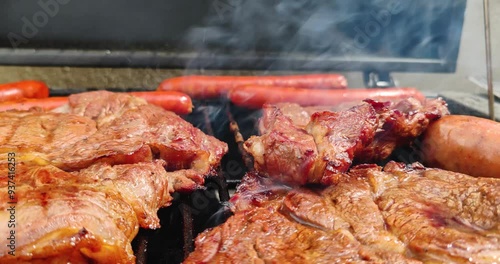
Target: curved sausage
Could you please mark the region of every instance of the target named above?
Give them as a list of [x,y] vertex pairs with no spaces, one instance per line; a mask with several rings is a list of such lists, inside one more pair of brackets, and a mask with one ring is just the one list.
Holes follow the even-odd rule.
[[148,91],[146,92],[129,92],[128,94],[145,99],[149,103],[154,105],[159,106],[165,109],[182,115],[191,113],[193,108],[193,104],[191,98],[187,94],[175,91]]
[[471,116],[451,115],[443,117],[430,125],[424,135],[422,143],[423,161],[427,166],[440,168],[479,177],[493,177],[500,178],[500,123],[486,119]]
[[68,97],[48,97],[46,98],[24,98],[14,101],[0,102],[0,111],[17,110],[28,110],[34,107],[37,107],[48,111],[56,108],[68,103]]
[[274,87],[262,86],[247,86],[232,90],[228,94],[230,101],[239,106],[256,109],[261,108],[264,104],[289,103],[296,103],[302,106],[313,106],[318,105],[329,106],[333,106],[348,102],[360,102],[366,99],[371,99],[384,101],[393,100],[398,100],[410,97],[414,97],[422,101],[425,99],[425,96],[415,88],[396,88],[374,89],[357,89],[335,90],[315,90],[295,88]]
[[[148,103],[162,107],[166,110],[174,112],[178,114],[188,114],[192,112],[193,105],[190,97],[183,93],[173,91],[165,92],[152,91],[150,92],[131,92],[127,94],[145,99]],[[14,101],[2,102],[0,104],[0,111],[13,110],[28,110],[34,107],[38,107],[44,110],[51,110],[68,103],[68,97],[47,97],[49,98],[29,99],[26,98]]]
[[11,83],[1,84],[0,87],[0,102],[2,102],[14,100],[18,100],[24,98],[45,98],[49,96],[49,88],[44,82],[31,80],[26,80],[28,81],[23,81]]
[[192,97],[199,99],[216,98],[224,95],[229,91],[242,86],[252,85],[286,87],[291,87],[309,89],[345,89],[347,86],[347,80],[343,75],[337,74],[311,74],[307,75],[271,76],[185,76],[167,79],[161,83],[157,90],[166,91],[180,91],[186,93]]

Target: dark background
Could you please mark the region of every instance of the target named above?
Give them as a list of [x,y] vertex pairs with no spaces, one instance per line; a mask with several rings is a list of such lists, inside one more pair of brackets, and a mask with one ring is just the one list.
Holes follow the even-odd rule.
[[[0,48],[12,49],[14,45],[21,52],[0,54],[0,64],[59,64],[107,66],[187,67],[268,69],[273,68],[286,70],[300,68],[364,70],[372,68],[379,70],[418,71],[454,71],[458,53],[466,0],[369,0],[292,0],[286,1],[266,0],[109,0],[105,1],[51,0],[2,0],[0,4]],[[78,54],[44,54],[44,49],[77,50]],[[38,2],[58,4],[55,12],[50,16]],[[28,21],[36,28],[36,33],[27,35],[22,32]],[[389,23],[381,22],[376,15],[391,13]],[[31,55],[21,50],[36,49]],[[19,37],[13,46],[12,40],[13,36]],[[107,55],[116,51],[123,53]],[[68,56],[61,61],[60,56]]]

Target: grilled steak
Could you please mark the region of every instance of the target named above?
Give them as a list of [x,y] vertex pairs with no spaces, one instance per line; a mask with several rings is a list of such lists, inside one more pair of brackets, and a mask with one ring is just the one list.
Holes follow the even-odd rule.
[[151,161],[155,156],[167,161],[166,167],[172,171],[185,169],[185,175],[195,184],[202,184],[204,178],[213,168],[218,166],[222,157],[227,151],[227,145],[199,130],[173,113],[152,105],[145,104],[143,100],[127,95],[100,91],[70,96],[70,105],[59,109],[56,112],[69,112],[65,113],[27,111],[0,112],[0,150],[1,162],[6,162],[7,152],[14,151],[25,162],[35,164],[51,164],[67,171],[73,171],[85,168],[96,162],[105,162],[111,164],[126,164],[144,161]]
[[[7,224],[11,216],[9,202],[15,202],[15,253],[10,254],[8,246],[0,248],[0,263],[48,263],[134,263],[135,259],[130,244],[138,232],[139,227],[150,229],[160,228],[157,210],[170,205],[173,191],[192,191],[204,183],[204,178],[218,166],[222,157],[227,151],[227,145],[199,130],[173,113],[147,103],[143,100],[127,95],[100,91],[69,96],[69,104],[49,112],[37,110],[0,112],[0,192],[0,220]],[[13,227],[6,224],[0,227],[0,235],[7,239],[12,233]],[[10,158],[15,155],[16,170],[8,170],[13,166]],[[7,178],[12,174],[15,181]],[[10,189],[15,183],[15,192]]]
[[427,263],[492,263],[500,261],[500,179],[478,178],[437,169],[427,169],[419,164],[407,165],[391,162],[383,169],[374,165],[359,165],[339,179],[338,185],[294,189],[254,174],[247,174],[232,201],[234,214],[222,225],[202,233],[196,238],[196,250],[186,259],[185,263],[229,262],[236,263],[272,262],[277,263]]
[[[67,173],[51,165],[37,166],[18,164],[15,171],[15,192],[14,199],[7,195],[9,187],[7,176],[9,171],[7,165],[0,165],[1,180],[0,185],[0,220],[8,224],[10,217],[9,207],[15,203],[15,257],[7,252],[11,249],[5,246],[0,248],[0,263],[14,263],[39,261],[43,262],[74,263],[94,261],[100,263],[134,263],[134,257],[130,243],[137,233],[139,227],[152,228],[159,227],[159,220],[155,212],[161,207],[168,206],[173,198],[169,194],[174,191],[170,184],[171,178],[164,169],[164,161],[111,166],[103,164],[97,164],[80,172]],[[6,224],[0,226],[0,236],[7,238],[12,233]]]
[[[326,185],[335,183],[341,174],[347,171],[354,161],[361,163],[379,161],[387,158],[398,147],[408,144],[421,134],[431,122],[448,113],[445,102],[440,99],[429,100],[423,105],[417,100],[409,98],[396,103],[368,100],[361,104],[348,109],[335,112],[329,111],[317,112],[309,116],[309,121],[305,127],[305,117],[309,115],[310,109],[299,110],[299,106],[287,106],[282,104],[278,106],[265,105],[259,127],[262,136],[254,136],[245,141],[245,148],[254,158],[254,167],[262,174],[279,179],[285,182],[298,184],[311,183],[321,183]],[[299,115],[296,119],[293,114]]]

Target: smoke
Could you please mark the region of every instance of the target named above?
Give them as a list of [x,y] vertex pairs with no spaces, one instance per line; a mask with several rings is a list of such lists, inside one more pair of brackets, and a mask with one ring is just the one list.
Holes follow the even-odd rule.
[[[456,57],[458,51],[463,15],[454,11],[464,10],[465,0],[446,0],[442,1],[426,0],[419,1],[403,0],[374,0],[370,1],[360,0],[295,0],[283,1],[213,0],[211,9],[203,24],[192,28],[185,37],[186,44],[195,48],[201,56],[235,56],[241,58],[233,67],[244,66],[250,59],[258,66],[267,65],[269,70],[288,70],[298,67],[312,69],[321,65],[335,63],[334,67],[359,70],[364,67],[376,68],[376,62],[397,58],[424,59],[444,59]],[[226,62],[213,60],[205,62],[215,67]],[[401,64],[401,71],[406,70]]]

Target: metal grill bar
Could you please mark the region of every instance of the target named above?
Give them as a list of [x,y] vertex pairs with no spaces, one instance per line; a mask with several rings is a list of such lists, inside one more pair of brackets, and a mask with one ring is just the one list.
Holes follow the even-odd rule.
[[139,264],[146,264],[147,262],[147,250],[148,244],[149,238],[148,240],[148,235],[145,230],[140,230],[137,237],[136,236],[137,246],[135,252],[134,251],[136,258],[136,263]]
[[490,23],[489,0],[483,0],[484,12],[484,21],[485,35],[486,55],[487,75],[488,97],[489,115],[492,120],[495,120],[495,109],[494,104],[495,102],[493,86],[492,60],[491,47]]
[[185,258],[192,252],[194,248],[193,241],[193,220],[192,215],[191,208],[189,205],[189,201],[184,200],[180,205],[181,213],[182,213],[183,229],[183,248],[184,258]]
[[235,120],[230,111],[228,109],[227,111],[227,115],[230,122],[229,125],[230,131],[234,134],[234,138],[238,146],[238,149],[240,153],[241,154],[245,165],[249,171],[253,171],[254,169],[253,165],[254,163],[253,158],[244,148],[244,143],[245,141],[243,136],[240,132],[240,130],[238,124]]

